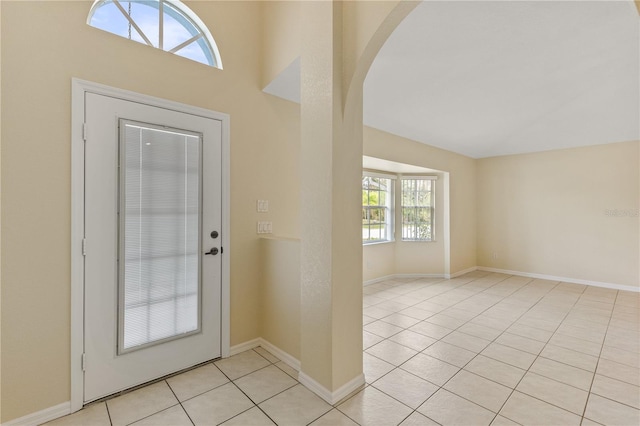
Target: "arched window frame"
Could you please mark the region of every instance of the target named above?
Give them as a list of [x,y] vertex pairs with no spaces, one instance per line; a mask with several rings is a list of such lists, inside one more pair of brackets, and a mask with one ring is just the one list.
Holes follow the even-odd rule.
[[[174,54],[182,48],[192,43],[197,43],[199,39],[203,39],[209,51],[203,49],[203,53],[211,63],[205,64],[222,70],[222,62],[217,45],[209,30],[203,21],[192,10],[179,0],[130,0],[135,3],[144,3],[148,5],[151,3],[157,3],[158,9],[159,46],[154,46],[135,21],[128,14],[124,7],[121,3],[128,2],[128,0],[95,0],[91,7],[86,23],[95,28],[102,29],[92,25],[91,22],[96,11],[106,3],[114,3],[133,27],[140,35],[144,39],[144,43],[152,47]],[[176,46],[170,50],[166,50],[163,45],[163,32],[164,4],[169,4],[182,16],[174,16],[175,20],[186,19],[194,27],[199,31],[201,35],[195,36]],[[184,24],[184,29],[189,29]]]

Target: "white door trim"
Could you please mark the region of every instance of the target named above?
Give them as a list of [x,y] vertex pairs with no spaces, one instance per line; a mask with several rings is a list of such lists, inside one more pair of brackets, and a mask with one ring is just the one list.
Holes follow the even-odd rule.
[[84,351],[84,261],[82,240],[84,236],[84,187],[85,163],[84,136],[85,96],[87,92],[172,110],[221,121],[222,125],[222,217],[221,246],[225,249],[222,257],[221,286],[222,293],[221,298],[222,309],[221,314],[221,349],[222,357],[228,357],[230,349],[230,165],[230,116],[226,114],[163,99],[157,98],[78,79],[72,78],[71,142],[71,357],[71,413],[81,409],[83,405],[84,384],[82,366],[82,355]]

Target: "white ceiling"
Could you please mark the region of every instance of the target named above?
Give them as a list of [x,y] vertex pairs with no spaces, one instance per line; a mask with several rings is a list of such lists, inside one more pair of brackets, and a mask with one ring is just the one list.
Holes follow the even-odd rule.
[[[366,78],[364,89],[364,123],[369,126],[421,142],[476,158],[626,141],[640,139],[640,20],[632,1],[601,1],[424,1],[399,25],[378,54]],[[299,60],[295,62],[264,91],[299,102]]]

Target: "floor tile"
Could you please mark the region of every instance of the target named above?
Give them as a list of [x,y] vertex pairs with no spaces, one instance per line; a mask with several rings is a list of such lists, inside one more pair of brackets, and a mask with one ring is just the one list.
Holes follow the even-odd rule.
[[363,370],[365,377],[366,383],[371,383],[377,380],[395,368],[395,366],[391,364],[365,352],[363,355]]
[[423,321],[409,328],[409,330],[431,337],[435,339],[440,339],[444,337],[454,330],[447,328],[434,324],[424,321]]
[[533,373],[528,372],[517,386],[515,390],[544,401],[579,415],[582,415],[587,400],[588,392],[579,389]]
[[131,425],[140,426],[192,426],[192,422],[180,404],[174,406],[152,415],[134,423]]
[[561,425],[565,426],[574,425],[580,425],[581,417],[560,408],[519,392],[515,391],[506,402],[499,414],[511,420],[524,425]]
[[354,396],[337,407],[342,412],[359,424],[363,426],[370,425],[397,425],[410,415],[413,410],[410,408],[371,386],[370,385]]
[[606,345],[629,351],[637,353],[640,352],[640,341],[636,338],[628,338],[616,336],[611,334],[607,334],[605,341]]
[[461,370],[444,385],[444,389],[473,402],[496,413],[498,412],[511,393],[512,389],[464,370]]
[[219,424],[251,408],[254,404],[231,382],[182,403],[185,410],[196,426],[203,425]]
[[529,368],[535,359],[535,355],[496,343],[491,343],[488,347],[481,352],[481,354],[525,370]]
[[489,317],[484,315],[480,315],[470,320],[470,323],[477,324],[487,327],[495,329],[500,331],[504,331],[512,325],[511,322],[500,319]]
[[186,400],[229,382],[226,376],[213,364],[208,364],[167,379],[169,385],[179,400],[182,401]]
[[598,364],[596,372],[601,375],[629,383],[636,386],[640,386],[640,369],[628,366],[627,365],[618,363],[605,358],[600,358]]
[[382,317],[382,321],[395,325],[402,328],[407,328],[421,321],[417,319],[400,313],[396,313],[383,318]]
[[110,426],[111,422],[107,410],[105,401],[100,403],[95,403],[87,406],[77,412],[57,419],[44,424],[50,426],[82,426],[86,425],[99,426]]
[[306,425],[330,411],[332,407],[305,387],[299,384],[258,405],[277,425]]
[[426,319],[425,321],[445,327],[451,329],[455,329],[463,325],[467,321],[446,315],[444,313],[440,313]]
[[256,404],[257,404],[297,384],[297,381],[292,378],[277,367],[272,365],[249,374],[235,381],[235,384]]
[[221,424],[227,426],[271,426],[275,425],[257,406],[243,412],[232,418]]
[[310,424],[310,426],[358,426],[358,424],[337,409],[333,409],[321,417]]
[[251,349],[250,350],[215,362],[215,364],[229,379],[234,380],[259,369],[267,366],[271,363]]
[[466,349],[475,353],[479,353],[484,349],[491,343],[489,340],[483,339],[466,334],[458,331],[454,331],[442,339],[443,342],[449,343],[462,348]]
[[378,305],[374,305],[369,307],[363,308],[363,314],[368,316],[371,317],[378,319],[378,320],[394,313],[394,311],[380,308]]
[[422,353],[452,364],[459,367],[463,367],[472,359],[476,356],[476,353],[442,341],[438,341],[423,351]]
[[418,352],[400,344],[387,340],[385,340],[366,350],[366,352],[396,366],[398,366],[416,355]]
[[405,330],[389,338],[389,340],[400,344],[410,348],[417,351],[421,351],[425,349],[437,341],[436,339],[409,330]]
[[554,360],[563,363],[589,371],[595,372],[597,364],[598,358],[590,355],[564,348],[547,344],[539,356]]
[[384,340],[384,338],[382,337],[366,331],[363,331],[363,349],[367,349],[372,346]]
[[466,370],[513,389],[523,377],[526,371],[522,369],[513,366],[491,358],[486,357],[482,355],[479,355],[463,368]]
[[496,417],[491,424],[491,426],[518,426],[519,424],[505,417],[498,415]]
[[425,416],[416,411],[415,411],[402,422],[399,426],[438,426],[439,424]]
[[576,338],[589,341],[593,343],[602,344],[604,340],[605,335],[605,331],[600,331],[595,329],[591,329],[579,327],[564,323],[559,326],[557,333],[570,336]]
[[408,406],[415,409],[419,406],[429,397],[438,390],[437,386],[401,369],[396,369],[391,372],[372,384],[375,388],[396,399]]
[[435,312],[433,312],[418,308],[414,306],[415,307],[410,307],[403,310],[399,312],[400,314],[414,318],[420,320],[424,320],[433,315],[435,315]]
[[636,425],[640,424],[640,410],[619,403],[599,396],[594,394],[590,394],[585,412],[584,417],[602,424],[626,426],[627,425]]
[[495,341],[500,344],[524,351],[532,354],[537,355],[541,352],[545,345],[545,343],[532,339],[507,332],[498,337]]
[[589,391],[592,384],[594,373],[552,360],[539,356],[531,367],[529,371],[556,381],[587,391]]
[[364,330],[384,338],[387,338],[404,330],[403,328],[393,325],[383,321],[379,320],[364,326]]
[[460,327],[458,331],[463,333],[484,339],[492,341],[498,337],[503,331],[498,330],[488,327],[473,323],[467,323]]
[[587,341],[556,332],[553,337],[549,340],[549,344],[561,347],[597,357],[599,356],[602,346],[601,344]]
[[441,386],[445,383],[461,369],[438,359],[422,354],[418,354],[400,367],[404,370],[409,372],[421,378],[430,382]]
[[552,332],[516,323],[507,329],[507,332],[525,337],[547,343],[554,333]]
[[284,362],[280,361],[274,365],[283,371],[291,377],[296,380],[298,379],[298,371],[293,368]]
[[422,405],[418,408],[418,412],[443,425],[489,425],[494,418],[495,414],[484,408],[443,389],[440,389]]
[[637,386],[611,378],[596,374],[592,385],[591,392],[600,396],[611,399],[624,404],[640,409],[640,388]]
[[254,348],[254,351],[272,363],[276,363],[280,361],[280,359],[266,349],[262,347],[256,347],[258,348]]
[[112,423],[115,426],[129,424],[177,404],[178,401],[165,381],[162,381],[127,393],[107,401],[107,405]]

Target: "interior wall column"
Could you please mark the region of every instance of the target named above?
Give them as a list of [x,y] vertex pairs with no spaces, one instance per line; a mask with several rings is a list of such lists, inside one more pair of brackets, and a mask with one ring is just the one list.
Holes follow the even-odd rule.
[[342,392],[365,383],[362,371],[362,264],[360,213],[360,180],[362,164],[362,96],[358,106],[346,118],[343,113],[343,2],[312,1],[301,3],[301,244],[301,368],[300,381],[332,403]]

